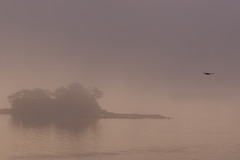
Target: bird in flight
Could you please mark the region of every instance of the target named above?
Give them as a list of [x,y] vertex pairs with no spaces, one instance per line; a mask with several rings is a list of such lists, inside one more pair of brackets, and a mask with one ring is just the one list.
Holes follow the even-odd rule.
[[213,75],[215,73],[207,72],[203,72],[203,74],[208,75]]

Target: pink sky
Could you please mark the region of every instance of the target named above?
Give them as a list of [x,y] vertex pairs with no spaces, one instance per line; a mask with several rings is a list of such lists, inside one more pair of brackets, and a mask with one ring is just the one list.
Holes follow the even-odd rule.
[[[0,83],[0,107],[10,106],[7,102],[7,96],[12,93],[25,88],[39,88],[53,89],[77,81],[86,86],[97,86],[106,94],[101,101],[102,106],[107,109],[118,112],[133,112],[174,114],[180,107],[199,108],[206,106],[238,106],[239,85],[240,77],[240,53],[240,34],[239,30],[240,1],[210,0],[193,1],[189,0],[117,0],[43,0],[39,1],[25,0],[1,0],[0,5],[0,72],[1,76]],[[203,76],[202,71],[215,72],[214,76]]]

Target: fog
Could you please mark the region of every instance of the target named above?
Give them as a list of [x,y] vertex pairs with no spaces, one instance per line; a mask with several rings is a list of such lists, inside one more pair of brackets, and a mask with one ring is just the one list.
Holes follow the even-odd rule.
[[[160,0],[123,0],[119,1],[115,0],[43,0],[39,1],[25,0],[1,0],[0,5],[0,72],[1,76],[0,97],[0,108],[11,107],[7,100],[7,96],[21,89],[28,89],[39,88],[54,89],[60,86],[64,86],[72,82],[80,82],[85,86],[101,88],[105,96],[99,101],[102,108],[121,113],[157,113],[169,116],[188,116],[192,114],[220,112],[225,114],[227,106],[238,107],[238,102],[240,73],[238,72],[240,56],[238,43],[240,39],[239,31],[240,23],[238,19],[240,2],[236,1],[214,0],[210,1],[206,0],[197,1],[185,0]],[[215,72],[213,76],[206,76],[201,72]]]

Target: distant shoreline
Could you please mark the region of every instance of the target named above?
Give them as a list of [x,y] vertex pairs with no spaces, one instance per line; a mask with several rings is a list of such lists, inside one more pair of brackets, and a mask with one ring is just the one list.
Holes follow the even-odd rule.
[[[79,118],[89,118],[106,119],[171,119],[170,117],[164,116],[157,114],[140,114],[136,113],[128,114],[120,113],[116,113],[104,111],[105,112],[98,114],[100,115],[93,116],[83,115],[85,116],[80,115]],[[8,108],[2,108],[4,109],[0,109],[0,114],[7,114],[12,115],[12,109]]]

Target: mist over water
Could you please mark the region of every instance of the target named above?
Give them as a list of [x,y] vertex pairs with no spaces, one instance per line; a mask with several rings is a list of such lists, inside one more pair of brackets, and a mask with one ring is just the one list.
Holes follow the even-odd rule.
[[111,119],[103,119],[92,121],[83,121],[82,123],[54,124],[43,125],[18,123],[9,116],[1,116],[0,124],[1,130],[0,137],[1,141],[0,152],[0,158],[4,160],[16,160],[45,159],[49,160],[56,159],[64,160],[81,159],[92,160],[96,159],[105,160],[112,160],[137,159],[141,160],[152,159],[159,159],[171,160],[175,159],[182,160],[201,160],[238,159],[240,156],[239,152],[240,146],[240,128],[238,124],[240,110],[232,107],[227,107],[221,111],[211,112],[207,115],[200,113],[188,117],[184,116],[168,120],[139,119],[137,120]]
[[[11,115],[0,115],[0,160],[74,160],[78,159],[89,160],[152,160],[160,159],[167,160],[240,160],[240,132],[239,121],[240,110],[239,106],[240,56],[240,34],[239,29],[240,1],[214,0],[170,0],[37,0],[0,0],[0,102],[0,113],[7,112],[1,108],[15,108]],[[113,119],[89,118],[101,114],[102,118],[110,113],[106,111],[121,113],[158,114],[171,117],[173,119]],[[64,87],[71,82],[80,82],[84,87]],[[207,77],[203,72],[215,73]],[[93,90],[89,89],[93,86],[97,87]],[[10,102],[7,99],[11,95]],[[84,117],[87,113],[88,118]]]

